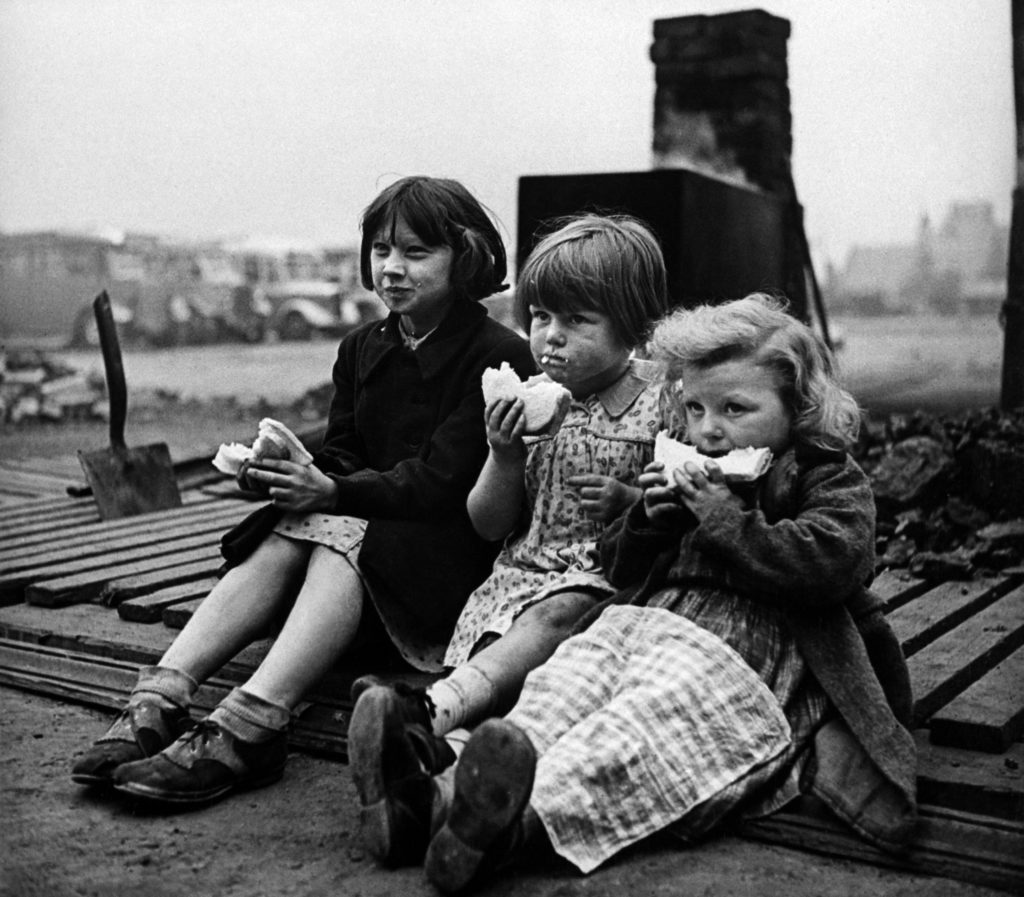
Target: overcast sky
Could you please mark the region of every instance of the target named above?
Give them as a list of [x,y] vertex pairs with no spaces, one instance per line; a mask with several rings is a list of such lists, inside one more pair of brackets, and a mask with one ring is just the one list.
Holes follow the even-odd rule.
[[990,199],[1007,222],[1016,161],[1009,0],[770,0],[749,4],[702,0],[57,0],[0,0],[0,231],[100,226],[208,237],[270,235],[341,244],[357,241],[359,212],[380,188],[400,175],[425,173],[459,178],[495,212],[514,241],[517,179],[524,174],[650,169],[655,69],[648,56],[655,18],[760,8],[790,20],[789,62],[794,128],[794,172],[815,254],[841,262],[851,244],[911,240],[922,212],[939,223],[950,201]]

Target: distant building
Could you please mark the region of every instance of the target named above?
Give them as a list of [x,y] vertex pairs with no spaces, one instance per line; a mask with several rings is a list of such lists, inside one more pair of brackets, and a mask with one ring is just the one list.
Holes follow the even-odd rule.
[[922,313],[997,315],[1006,295],[1009,227],[996,221],[993,204],[989,202],[960,202],[951,204],[939,228],[933,228],[927,215],[922,217],[915,243],[852,247],[843,269],[830,268],[825,285],[829,307],[834,313],[868,315]]

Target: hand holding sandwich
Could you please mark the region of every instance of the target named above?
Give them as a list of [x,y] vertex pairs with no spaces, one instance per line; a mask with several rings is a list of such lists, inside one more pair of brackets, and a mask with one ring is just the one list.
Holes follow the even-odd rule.
[[251,462],[245,472],[246,479],[261,485],[276,506],[289,511],[330,511],[335,507],[337,496],[337,484],[312,464],[302,464],[288,460],[273,458],[265,458],[257,462]]
[[700,522],[714,509],[725,503],[742,509],[742,501],[730,489],[721,468],[712,461],[708,461],[703,469],[694,461],[687,461],[682,468],[673,468],[671,483],[666,474],[664,462],[657,460],[650,463],[638,479],[638,484],[643,491],[644,509],[653,527],[660,529],[671,529],[679,520],[685,506]]

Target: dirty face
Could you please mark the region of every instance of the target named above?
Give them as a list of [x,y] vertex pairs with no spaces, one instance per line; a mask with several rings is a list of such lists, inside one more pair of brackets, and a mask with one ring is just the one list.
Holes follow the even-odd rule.
[[776,374],[747,357],[727,361],[707,367],[686,366],[683,371],[680,397],[686,421],[688,439],[701,452],[709,455],[724,454],[735,448],[754,447],[767,447],[776,455],[787,448],[791,441],[792,413],[782,400]]
[[616,334],[610,316],[590,309],[555,311],[536,304],[530,306],[530,329],[529,338],[532,353],[539,367],[555,381],[563,385],[578,399],[599,391],[614,382],[625,372],[629,360],[630,348],[624,345]]
[[424,335],[440,323],[454,299],[451,281],[453,250],[448,245],[430,246],[418,237],[400,216],[391,228],[383,229],[375,235],[371,249],[371,260],[374,288],[389,310],[402,315],[406,331],[414,335]]

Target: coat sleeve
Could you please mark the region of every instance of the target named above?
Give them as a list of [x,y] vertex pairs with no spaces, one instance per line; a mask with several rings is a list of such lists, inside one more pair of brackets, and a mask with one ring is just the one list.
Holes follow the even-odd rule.
[[667,531],[651,527],[641,498],[629,510],[607,526],[599,540],[599,550],[605,577],[615,588],[624,588],[643,581],[651,571],[655,561],[665,550],[678,547],[680,534],[677,530]]
[[810,468],[798,482],[795,514],[770,523],[761,510],[743,510],[724,504],[705,517],[693,535],[692,545],[712,557],[727,570],[733,584],[748,594],[794,610],[809,610],[845,602],[872,577],[874,564],[874,500],[867,477],[851,459],[841,463],[830,463]]
[[484,407],[479,377],[483,370],[506,361],[524,377],[535,371],[528,345],[521,338],[511,335],[495,344],[489,352],[481,354],[471,376],[465,377],[457,404],[432,432],[427,451],[398,462],[388,470],[380,471],[372,469],[354,427],[354,388],[350,381],[352,368],[339,359],[335,377],[336,398],[332,408],[332,419],[325,437],[325,452],[336,465],[324,471],[338,483],[338,497],[334,512],[367,518],[421,520],[464,508],[467,495],[483,464],[487,451],[483,417]]

